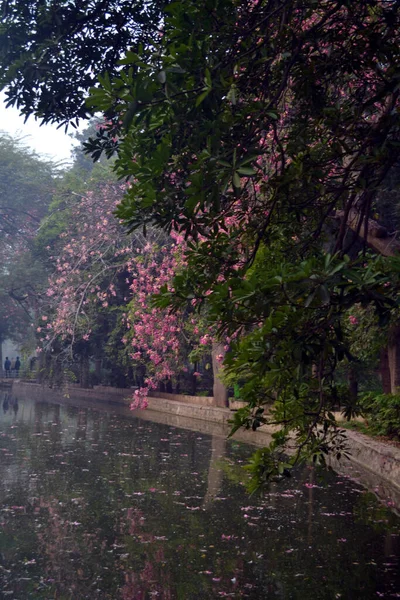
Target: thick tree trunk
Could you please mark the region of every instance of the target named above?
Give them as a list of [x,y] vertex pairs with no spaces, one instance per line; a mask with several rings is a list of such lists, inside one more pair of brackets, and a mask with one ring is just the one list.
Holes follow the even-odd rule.
[[388,347],[381,349],[380,356],[380,375],[382,384],[383,392],[386,394],[391,393],[391,381],[389,364],[388,355]]
[[228,400],[228,391],[227,389],[220,379],[219,376],[221,370],[220,361],[217,360],[217,357],[221,355],[224,356],[225,352],[222,344],[214,343],[212,347],[212,360],[214,381],[213,388],[213,392],[214,402],[217,407],[226,407],[229,405]]

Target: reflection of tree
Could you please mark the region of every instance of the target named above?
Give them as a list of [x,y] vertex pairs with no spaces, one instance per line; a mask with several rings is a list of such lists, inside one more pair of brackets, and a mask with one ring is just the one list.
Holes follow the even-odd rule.
[[380,503],[372,492],[366,492],[360,496],[355,505],[354,513],[356,521],[372,528],[377,532],[382,533],[390,533],[398,520],[395,514],[387,507]]
[[[55,585],[60,592],[66,594],[72,589],[79,589],[81,594],[85,589],[88,594],[90,590],[85,581],[90,579],[90,574],[83,569],[81,558],[83,549],[78,536],[74,535],[73,529],[76,525],[67,519],[65,512],[60,506],[59,500],[53,496],[49,498],[40,498],[35,508],[38,512],[46,515],[46,526],[38,531],[38,542],[41,556],[45,559],[43,563],[44,573],[48,579],[55,579]],[[93,544],[92,540],[85,538],[85,544],[90,554]]]
[[203,502],[203,508],[208,509],[220,490],[223,478],[223,471],[220,462],[225,457],[226,451],[226,440],[225,438],[214,435],[212,437],[211,455],[208,473],[207,490]]
[[312,540],[313,518],[313,502],[314,488],[312,487],[314,479],[314,471],[313,468],[310,472],[310,478],[309,480],[311,485],[308,489],[308,529],[307,542],[312,545]]
[[8,410],[9,406],[9,399],[10,397],[8,392],[6,392],[3,394],[2,401],[2,406],[4,414],[6,414]]
[[78,417],[76,433],[76,439],[79,440],[86,440],[87,428],[88,423],[87,421],[88,411],[86,410],[80,410],[78,414]]
[[[362,519],[370,513],[374,519],[388,518],[362,504],[357,508],[360,524],[352,523],[347,496],[335,494],[335,509],[330,508],[336,479],[331,474],[322,483],[317,474],[306,469],[292,480],[271,486],[265,497],[248,498],[239,486],[221,475],[219,462],[224,455],[234,463],[245,458],[246,450],[242,445],[155,423],[120,418],[114,415],[41,403],[32,413],[21,403],[17,426],[12,430],[13,414],[6,414],[1,445],[8,450],[0,463],[0,499],[5,507],[22,506],[20,511],[0,513],[9,542],[0,550],[5,556],[12,580],[16,582],[26,576],[37,582],[42,575],[47,587],[43,595],[27,592],[28,582],[13,588],[15,598],[55,598],[133,600],[155,597],[166,600],[178,598],[218,598],[221,591],[237,594],[245,589],[249,598],[290,597],[293,590],[301,597],[315,598],[315,566],[320,566],[327,577],[319,600],[330,599],[347,588],[354,598],[360,589],[366,599],[373,585],[371,568],[359,560],[360,547],[367,547],[371,560],[380,561],[379,553],[396,552],[396,539],[380,537],[370,528],[366,530]],[[356,572],[347,567],[354,562],[360,562]],[[24,561],[34,559],[37,565],[25,566]],[[337,538],[348,538],[347,544],[341,544]],[[387,525],[389,533],[395,526],[393,521]],[[329,519],[320,514],[334,511]]]
[[149,594],[154,595],[164,600],[169,600],[174,598],[171,582],[169,580],[169,573],[165,569],[166,560],[164,548],[165,542],[157,540],[156,536],[152,533],[146,532],[144,527],[145,519],[143,511],[136,508],[128,508],[127,515],[125,524],[128,530],[130,536],[135,536],[137,552],[136,565],[135,570],[124,572],[124,584],[121,590],[121,600],[130,600],[138,598],[147,598]]

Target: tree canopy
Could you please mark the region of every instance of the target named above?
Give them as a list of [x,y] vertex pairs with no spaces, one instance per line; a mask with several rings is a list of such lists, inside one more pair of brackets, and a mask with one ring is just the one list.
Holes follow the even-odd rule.
[[7,0],[2,3],[2,23],[0,31],[0,61],[2,65],[0,80],[1,87],[7,86],[6,94],[9,105],[16,105],[27,118],[32,113],[45,123],[54,122],[65,124],[88,116],[84,101],[90,86],[94,85],[98,74],[106,71],[116,73],[118,61],[126,51],[140,43],[150,43],[156,34],[162,2],[125,1],[115,0],[53,0],[46,2],[39,0]]
[[[96,159],[102,149],[111,152],[110,138],[117,153],[116,168],[121,177],[131,177],[131,185],[116,214],[133,228],[153,222],[168,230],[174,228],[188,238],[187,267],[165,291],[158,305],[178,304],[194,297],[223,334],[235,337],[224,364],[229,379],[241,383],[243,396],[250,406],[237,415],[237,424],[256,427],[264,421],[264,401],[275,399],[273,414],[266,419],[283,425],[274,445],[290,445],[290,431],[296,434],[296,457],[304,451],[320,456],[338,441],[331,411],[341,394],[334,375],[338,363],[352,358],[344,325],[353,306],[372,304],[382,324],[397,303],[398,260],[381,260],[364,251],[358,256],[354,236],[349,236],[348,218],[356,219],[356,235],[363,228],[365,240],[377,190],[398,159],[400,146],[399,125],[399,8],[397,2],[352,3],[343,0],[274,2],[273,1],[174,3],[166,8],[163,37],[158,44],[127,53],[118,76],[100,79],[100,87],[92,90],[90,104],[109,118],[104,128],[87,146]],[[273,461],[260,470],[268,476],[275,468]]]

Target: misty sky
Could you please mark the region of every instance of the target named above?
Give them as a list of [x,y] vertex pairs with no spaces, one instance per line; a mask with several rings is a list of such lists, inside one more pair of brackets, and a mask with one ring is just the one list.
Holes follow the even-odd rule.
[[[38,153],[56,161],[63,161],[70,160],[70,149],[75,143],[70,136],[64,133],[64,127],[59,129],[54,125],[40,126],[38,121],[35,121],[33,117],[29,117],[28,121],[24,125],[24,118],[19,116],[19,111],[15,108],[5,108],[4,101],[5,96],[2,92],[0,95],[0,131],[4,131],[13,136],[23,138],[26,146],[30,146]],[[69,128],[71,133],[75,130]]]

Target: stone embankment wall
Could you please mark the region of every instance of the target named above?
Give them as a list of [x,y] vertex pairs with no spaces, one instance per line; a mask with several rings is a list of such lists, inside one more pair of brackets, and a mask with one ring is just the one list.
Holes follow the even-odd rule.
[[120,388],[114,388],[103,386],[98,386],[88,389],[84,389],[74,384],[59,388],[50,388],[31,381],[13,380],[12,393],[18,397],[19,395],[31,398],[35,400],[40,400],[72,398],[92,400],[109,404],[117,403],[129,406],[132,400],[129,396],[131,390]]
[[[372,475],[370,481],[371,485],[377,483],[382,485],[385,481],[389,482],[395,492],[397,500],[396,505],[400,508],[400,448],[390,444],[381,442],[370,437],[353,431],[346,431],[347,443],[347,447],[349,455],[349,461],[352,465],[367,469]],[[346,465],[346,458],[341,466],[342,461],[337,461],[331,460],[331,467],[340,472]],[[379,481],[374,481],[374,477],[379,477]]]
[[149,397],[156,398],[161,398],[177,402],[181,402],[186,404],[206,406],[215,406],[214,398],[207,396],[194,396],[179,394],[159,392],[151,392]]

